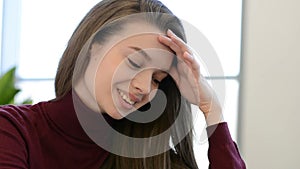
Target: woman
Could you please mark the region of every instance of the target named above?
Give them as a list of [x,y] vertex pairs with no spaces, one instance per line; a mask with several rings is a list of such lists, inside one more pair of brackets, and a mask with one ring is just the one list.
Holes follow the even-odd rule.
[[73,34],[59,64],[55,82],[56,99],[34,105],[12,106],[14,105],[3,106],[0,110],[0,168],[52,168],[86,168],[90,169],[97,168],[131,169],[150,168],[198,168],[194,156],[193,147],[191,103],[197,105],[204,114],[207,123],[210,146],[209,151],[210,168],[246,168],[239,154],[235,144],[232,140],[228,131],[227,124],[221,119],[222,109],[213,91],[199,72],[199,65],[186,44],[186,40],[181,23],[163,4],[155,0],[102,0],[83,19]]

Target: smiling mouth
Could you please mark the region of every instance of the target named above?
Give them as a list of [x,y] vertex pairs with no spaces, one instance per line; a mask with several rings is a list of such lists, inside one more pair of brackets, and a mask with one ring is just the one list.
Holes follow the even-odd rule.
[[133,105],[137,102],[132,101],[127,95],[120,90],[118,88],[118,92],[123,100],[127,103],[131,105]]

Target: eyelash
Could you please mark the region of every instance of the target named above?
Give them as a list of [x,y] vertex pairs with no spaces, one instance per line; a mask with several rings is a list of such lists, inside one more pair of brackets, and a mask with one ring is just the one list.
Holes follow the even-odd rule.
[[[131,63],[129,64],[135,68],[139,69],[142,67],[140,66],[133,61],[131,59],[127,58],[129,63]],[[158,84],[162,83],[158,80],[154,78],[152,78],[152,80],[156,85],[160,85]]]
[[140,69],[141,67],[141,66],[135,63],[135,62],[128,58],[128,60],[131,66],[134,66],[132,67]]

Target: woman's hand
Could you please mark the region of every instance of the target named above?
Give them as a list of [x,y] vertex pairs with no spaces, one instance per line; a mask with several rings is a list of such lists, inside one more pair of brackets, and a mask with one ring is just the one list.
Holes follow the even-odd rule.
[[181,93],[187,100],[193,104],[198,105],[200,109],[204,114],[208,125],[219,123],[222,119],[222,109],[217,97],[214,91],[203,76],[201,75],[200,70],[200,65],[194,57],[192,51],[187,44],[174,34],[174,33],[168,29],[167,36],[162,36],[164,35],[159,36],[159,41],[163,44],[167,46],[176,53],[177,58],[178,62],[176,67],[172,67],[169,73],[173,77],[177,84]]

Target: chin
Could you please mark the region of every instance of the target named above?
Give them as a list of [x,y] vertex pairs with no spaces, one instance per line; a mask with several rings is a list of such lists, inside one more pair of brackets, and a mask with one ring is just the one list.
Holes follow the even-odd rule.
[[117,110],[113,110],[115,111],[107,112],[108,115],[114,119],[119,120],[123,119],[124,118]]

